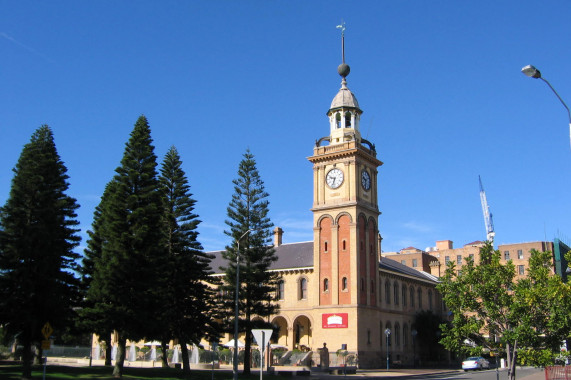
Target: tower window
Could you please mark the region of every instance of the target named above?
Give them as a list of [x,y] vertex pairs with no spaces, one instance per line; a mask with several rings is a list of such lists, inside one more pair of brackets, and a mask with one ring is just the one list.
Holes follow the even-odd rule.
[[348,281],[346,277],[343,277],[342,280],[342,291],[347,291],[348,289]]
[[336,121],[336,128],[341,128],[341,117],[340,113],[336,113],[335,117]]
[[329,281],[326,277],[326,279],[324,279],[323,284],[323,290],[324,292],[328,292],[329,290]]
[[324,243],[324,252],[328,252],[328,243],[326,240]]
[[346,240],[343,240],[342,243],[342,250],[344,250],[345,252],[346,248]]
[[348,110],[345,114],[345,128],[351,128],[351,114]]

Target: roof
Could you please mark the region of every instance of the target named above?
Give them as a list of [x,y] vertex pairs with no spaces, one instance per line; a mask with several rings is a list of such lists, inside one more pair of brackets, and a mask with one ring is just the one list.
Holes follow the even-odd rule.
[[[275,248],[275,252],[278,260],[272,263],[270,270],[283,270],[295,268],[313,267],[313,242],[302,242],[300,243],[283,244]],[[224,272],[220,268],[221,266],[225,267],[227,262],[222,255],[222,251],[208,252],[216,257],[211,261],[211,266],[215,274],[220,274]]]
[[[279,259],[271,265],[270,270],[283,270],[304,268],[313,267],[313,241],[296,243],[283,244],[275,248],[276,255]],[[414,277],[420,280],[437,282],[438,278],[428,273],[416,270],[393,260],[383,257],[378,265],[382,269],[410,277]],[[222,274],[221,266],[226,266],[227,262],[222,255],[222,251],[208,252],[216,257],[211,261],[211,266],[215,274]]]
[[330,109],[345,108],[347,107],[359,109],[359,105],[357,100],[355,96],[346,86],[346,82],[347,81],[343,80],[341,89],[339,91],[332,101]]
[[469,243],[468,243],[463,246],[467,246],[484,245],[485,243],[485,242],[477,240],[478,241],[476,241]]
[[418,278],[420,280],[426,280],[435,282],[439,281],[437,277],[429,273],[422,271],[420,271],[402,264],[397,261],[384,257],[383,257],[379,264],[380,269],[396,272],[404,275]]

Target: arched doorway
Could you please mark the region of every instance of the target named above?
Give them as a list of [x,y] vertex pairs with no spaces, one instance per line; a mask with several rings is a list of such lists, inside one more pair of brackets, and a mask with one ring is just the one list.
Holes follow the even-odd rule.
[[293,323],[293,338],[294,348],[297,348],[301,350],[312,350],[312,330],[311,323],[310,319],[306,316],[301,315],[296,318]]

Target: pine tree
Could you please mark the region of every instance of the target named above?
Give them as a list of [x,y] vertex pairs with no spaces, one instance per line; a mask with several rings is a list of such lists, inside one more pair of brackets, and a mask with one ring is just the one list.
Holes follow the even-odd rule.
[[47,125],[43,125],[33,134],[29,143],[25,145],[16,165],[9,198],[0,212],[0,323],[8,337],[17,337],[19,344],[23,346],[23,378],[31,377],[31,348],[42,339],[41,328],[47,321],[56,331],[61,333],[74,315],[73,307],[79,304],[79,279],[73,275],[77,267],[76,261],[80,256],[73,250],[79,243],[76,200],[65,194],[69,187],[67,171],[57,152],[52,131]]
[[157,290],[162,288],[165,277],[163,267],[166,250],[166,239],[163,215],[164,205],[156,170],[157,163],[148,123],[145,117],[141,116],[137,121],[125,149],[124,155],[108,190],[107,197],[100,211],[103,224],[102,235],[101,257],[94,261],[94,270],[87,299],[95,303],[84,311],[93,320],[98,319],[105,322],[118,336],[117,358],[113,375],[122,376],[127,339],[136,341],[149,336],[157,336],[162,327],[158,322],[161,311],[161,296]]
[[[257,317],[265,318],[277,312],[278,306],[272,302],[277,282],[276,274],[268,271],[272,263],[277,260],[272,244],[272,224],[268,216],[269,206],[268,195],[264,188],[264,184],[256,167],[254,156],[247,150],[239,166],[237,179],[233,180],[234,188],[234,194],[227,210],[228,220],[225,222],[230,229],[224,233],[232,239],[232,244],[227,246],[223,256],[228,262],[225,272],[223,291],[227,296],[224,302],[228,315],[234,315],[234,300],[236,288],[236,261],[238,253],[240,262],[239,273],[240,286],[239,297],[239,310],[240,314],[239,323],[240,331],[245,332],[245,343],[244,374],[250,374],[250,351],[252,336],[251,332],[252,328],[261,327],[252,318]],[[228,331],[233,331],[234,319],[229,319]]]
[[[109,201],[110,195],[113,191],[113,187],[116,182],[112,181],[107,184],[99,205],[96,208],[93,219],[92,230],[86,231],[89,237],[80,269],[82,290],[84,297],[82,307],[79,311],[79,316],[76,323],[80,331],[97,334],[99,339],[107,342],[105,360],[105,365],[111,365],[111,338],[112,330],[108,322],[92,309],[97,306],[96,300],[100,295],[97,287],[91,287],[92,282],[95,270],[95,263],[101,259],[103,243],[105,240],[105,229],[107,225],[104,221],[102,210],[106,208],[106,202]],[[90,293],[87,292],[91,289]]]
[[[160,337],[164,344],[163,353],[169,339],[177,339],[182,348],[183,371],[187,376],[190,372],[186,343],[199,343],[201,339],[207,335],[215,335],[216,328],[214,321],[216,316],[215,307],[213,303],[214,293],[213,287],[215,280],[211,275],[213,273],[210,265],[213,256],[204,253],[201,245],[198,241],[198,234],[197,227],[200,221],[194,211],[195,201],[192,196],[186,175],[182,168],[182,162],[176,148],[172,147],[167,153],[162,164],[160,177],[165,203],[165,220],[167,224],[168,248],[168,255],[166,261],[169,278],[165,288],[161,291],[164,303],[162,307],[166,335]],[[166,365],[166,358],[163,354],[163,365]]]

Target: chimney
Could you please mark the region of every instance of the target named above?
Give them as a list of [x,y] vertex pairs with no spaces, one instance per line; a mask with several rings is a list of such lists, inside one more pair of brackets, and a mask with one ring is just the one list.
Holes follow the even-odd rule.
[[449,240],[444,240],[442,241],[438,241],[436,242],[436,246],[437,250],[442,250],[453,249],[453,241]]
[[274,232],[274,247],[278,247],[278,246],[282,245],[282,241],[283,231],[280,227],[275,227]]

